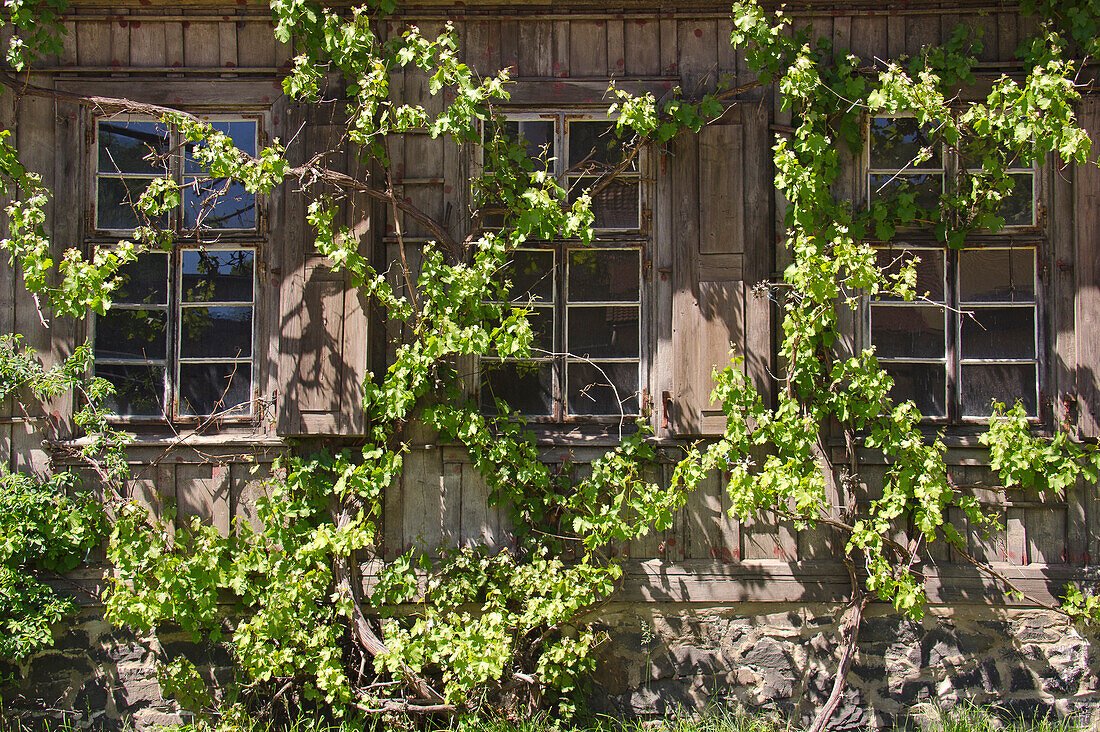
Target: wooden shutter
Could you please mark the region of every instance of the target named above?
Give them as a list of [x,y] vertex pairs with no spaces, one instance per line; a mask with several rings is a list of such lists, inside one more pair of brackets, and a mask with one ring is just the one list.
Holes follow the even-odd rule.
[[[305,221],[307,196],[292,182],[283,186],[282,221],[272,220],[273,242],[279,263],[272,271],[279,280],[278,361],[277,411],[278,433],[288,435],[361,435],[365,430],[360,388],[367,377],[367,305],[344,271],[334,271],[329,261],[314,251],[314,229]],[[304,107],[291,103],[285,106],[283,139],[288,141],[305,121],[287,154],[293,166],[318,153],[339,147],[343,127],[330,120],[310,120]],[[358,222],[346,221],[352,230],[363,234],[363,247],[368,246],[369,221]],[[338,169],[346,168],[346,152],[326,159],[327,167]],[[351,207],[344,206],[345,217],[351,217]]]
[[[1094,162],[1076,167],[1074,175],[1074,202],[1075,274],[1076,388],[1078,396],[1078,423],[1082,437],[1100,437],[1100,324],[1100,172]],[[1100,137],[1100,100],[1092,96],[1083,98],[1079,111],[1080,123],[1094,141]]]
[[769,278],[771,250],[771,169],[766,110],[756,104],[733,107],[717,122],[704,128],[697,136],[686,135],[677,140],[671,152],[673,272],[672,335],[672,390],[663,404],[670,434],[680,435],[720,434],[726,425],[720,406],[709,398],[714,385],[712,369],[729,364],[731,348],[759,389],[766,389],[772,349],[770,311],[767,299],[752,296],[753,284]]

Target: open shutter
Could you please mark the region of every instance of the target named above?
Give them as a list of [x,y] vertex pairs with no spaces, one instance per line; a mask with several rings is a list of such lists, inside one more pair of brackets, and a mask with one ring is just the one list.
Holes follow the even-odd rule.
[[[1092,162],[1076,167],[1074,175],[1075,266],[1076,280],[1075,306],[1076,356],[1076,386],[1078,397],[1078,423],[1081,437],[1100,437],[1100,170]],[[1080,123],[1094,141],[1100,135],[1100,101],[1092,95],[1082,99],[1079,111]]]
[[[277,395],[278,433],[286,435],[361,435],[365,429],[360,389],[367,376],[367,308],[356,287],[352,287],[346,272],[332,270],[331,262],[314,252],[314,231],[306,221],[306,197],[294,183],[282,186],[284,221],[272,221],[272,231],[281,233],[272,239],[280,260],[279,374]],[[290,103],[284,116],[284,141],[302,127],[286,154],[293,166],[337,145],[344,127],[326,121],[318,123],[308,119],[305,107]],[[328,157],[326,165],[338,169],[345,167],[346,153]],[[368,222],[347,222],[353,231],[366,234]],[[360,214],[363,210],[344,205],[345,216],[351,218],[353,210]],[[363,246],[369,246],[365,235]]]
[[720,435],[726,423],[720,406],[709,398],[714,385],[712,371],[729,363],[731,348],[759,389],[766,389],[772,350],[770,312],[767,298],[753,298],[752,285],[769,277],[771,245],[771,182],[766,110],[760,105],[739,105],[695,136],[683,135],[671,150],[673,263],[674,281],[672,316],[672,391],[663,404],[670,432],[675,435]]

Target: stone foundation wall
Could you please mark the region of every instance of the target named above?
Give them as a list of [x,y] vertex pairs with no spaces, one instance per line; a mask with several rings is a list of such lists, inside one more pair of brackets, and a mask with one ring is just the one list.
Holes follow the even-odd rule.
[[[1084,635],[1058,615],[1047,611],[965,606],[931,609],[922,621],[911,621],[890,613],[889,606],[869,606],[848,680],[848,690],[834,721],[834,729],[863,729],[904,724],[923,702],[996,704],[1007,712],[1028,716],[1049,715],[1090,718],[1100,699],[1100,647],[1097,636]],[[707,606],[634,605],[610,606],[601,619],[613,639],[601,647],[594,700],[600,711],[625,716],[665,715],[681,709],[702,710],[712,706],[767,708],[809,720],[831,690],[843,606],[754,604]]]
[[[611,604],[600,618],[610,637],[600,648],[592,704],[596,711],[631,717],[656,716],[717,706],[745,705],[809,718],[831,689],[841,606],[781,604],[688,605],[662,604]],[[932,609],[923,621],[913,622],[891,614],[887,606],[870,606],[865,620],[847,691],[833,728],[850,730],[903,724],[921,702],[970,700],[1026,715],[1091,716],[1100,701],[1100,644],[1067,624],[1061,617],[1044,611],[965,606]],[[143,639],[110,627],[98,609],[83,609],[73,622],[55,630],[56,647],[17,666],[0,664],[2,715],[35,717],[68,715],[83,726],[100,729],[151,728],[184,720],[173,703],[164,699],[155,674],[155,660],[186,655],[210,681],[225,683],[231,678],[231,656],[222,645],[194,641],[189,634],[166,632]]]

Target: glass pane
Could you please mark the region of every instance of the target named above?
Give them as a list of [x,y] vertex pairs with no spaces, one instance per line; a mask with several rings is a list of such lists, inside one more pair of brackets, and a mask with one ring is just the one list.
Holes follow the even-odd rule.
[[252,331],[252,308],[248,306],[216,307],[183,307],[181,313],[180,356],[184,358],[247,358],[251,356]]
[[943,174],[907,174],[903,175],[883,174],[869,174],[870,197],[872,201],[890,199],[904,192],[911,192],[915,194],[914,203],[917,207],[926,210],[936,210],[939,206],[939,199],[943,189]]
[[960,299],[965,302],[994,302],[1033,301],[1035,297],[1035,251],[1031,249],[971,249],[959,251],[959,271]]
[[[142,178],[131,178],[127,179],[100,177],[97,182],[97,229],[125,230],[134,229],[146,221],[136,206],[141,194],[145,191],[152,179]],[[158,223],[162,227],[167,227],[169,219],[165,214]]]
[[114,385],[116,394],[104,402],[106,408],[120,415],[129,416],[165,416],[162,404],[164,389],[164,367],[160,366],[95,364],[95,375],[108,381]]
[[168,304],[168,254],[148,252],[138,255],[136,260],[120,268],[117,278],[117,284],[113,294],[114,301],[120,303]]
[[[257,122],[253,120],[242,120],[226,121],[210,121],[211,126],[217,131],[228,135],[232,141],[235,147],[251,157],[255,157],[257,153]],[[192,156],[197,146],[189,143],[185,147],[185,173],[200,173],[205,170]],[[199,144],[200,149],[205,144]]]
[[639,365],[635,363],[612,363],[594,364],[571,362],[567,364],[567,411],[573,415],[635,415],[639,413],[638,389],[639,385]]
[[[98,121],[98,171],[104,173],[130,173],[147,174],[158,177],[167,175],[167,156],[169,149],[169,134],[166,125],[150,120],[128,120],[124,118]],[[156,160],[145,159],[156,156],[162,156]]]
[[995,400],[1010,407],[1018,400],[1023,403],[1028,415],[1037,417],[1037,401],[1036,368],[1034,364],[966,364],[962,366],[961,385],[962,408],[964,416],[987,417],[992,413],[991,403]]
[[1030,173],[1015,173],[1011,176],[1014,181],[1013,189],[1001,203],[998,214],[1005,219],[1005,226],[1030,226],[1034,224],[1033,212],[1034,208],[1034,175]]
[[945,318],[943,309],[935,306],[893,306],[871,305],[871,338],[879,358],[943,358],[945,354]]
[[511,260],[502,271],[502,277],[510,281],[512,285],[509,292],[510,300],[526,302],[531,298],[546,302],[554,302],[554,280],[553,275],[554,253],[549,250],[518,250],[512,256]]
[[251,365],[246,363],[205,364],[181,364],[179,382],[179,413],[184,416],[200,416],[218,413],[245,414],[250,411],[251,391]]
[[625,302],[637,302],[639,298],[640,262],[640,251],[636,249],[571,249],[568,254],[568,302],[618,301]]
[[556,158],[554,123],[552,120],[510,120],[501,123],[499,128],[508,139],[525,144],[528,156],[533,160]]
[[968,359],[1035,358],[1035,324],[1033,307],[983,307],[968,309],[961,316],[961,358]]
[[186,302],[251,302],[253,295],[253,281],[254,251],[249,249],[235,250],[213,250],[189,249],[182,252],[182,299]]
[[924,416],[933,417],[946,417],[946,379],[944,366],[933,364],[908,364],[890,363],[883,365],[884,369],[895,381],[894,387],[891,391],[891,396],[896,402],[913,401]]
[[[640,185],[638,179],[612,179],[609,184],[592,197],[591,208],[594,218],[594,229],[637,229],[640,225],[640,201],[639,197]],[[584,192],[591,189],[598,181],[594,176],[569,179],[569,201],[571,205]]]
[[876,117],[871,119],[870,130],[870,167],[900,170],[910,166],[923,148],[931,148],[931,156],[927,161],[911,167],[934,168],[942,168],[940,146],[932,143],[931,126],[923,126],[914,118],[898,118]]
[[595,307],[569,307],[568,314],[567,350],[570,354],[588,358],[637,358],[639,354],[639,310],[637,306],[599,306]]
[[498,362],[483,360],[480,365],[481,377],[481,409],[487,413],[497,414],[496,399],[502,399],[513,409],[523,414],[537,416],[551,416],[553,407],[553,365],[546,362]]
[[[908,250],[896,249],[883,249],[876,252],[876,263],[886,274],[897,275],[905,262],[916,259],[915,268],[917,277],[915,291],[919,298],[926,296],[932,301],[944,302],[944,268],[945,258],[943,250],[921,249]],[[882,295],[878,299],[899,301],[899,297]]]
[[129,359],[166,360],[166,355],[167,312],[163,310],[145,310],[111,309],[105,315],[96,317],[95,328],[95,355],[97,359]]
[[544,356],[554,351],[554,312],[552,307],[533,308],[528,314],[527,318],[533,333],[531,345],[532,350],[537,349],[543,353],[535,353],[536,356]]
[[[623,161],[628,148],[619,134],[615,123],[608,121],[569,121],[568,126],[568,145],[569,149],[568,168],[572,170],[604,170],[615,167]],[[636,158],[625,170],[636,170]]]
[[256,195],[247,192],[242,184],[225,179],[192,179],[186,182],[183,193],[183,202],[186,227],[223,230],[254,229],[256,225]]

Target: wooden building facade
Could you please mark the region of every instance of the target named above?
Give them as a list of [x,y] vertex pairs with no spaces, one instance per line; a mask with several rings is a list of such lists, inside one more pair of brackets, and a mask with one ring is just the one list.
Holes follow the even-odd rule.
[[[209,214],[232,223],[208,241],[184,239],[148,268],[158,282],[119,296],[118,327],[141,312],[163,359],[119,345],[109,322],[54,321],[47,330],[14,269],[0,266],[0,332],[16,332],[47,358],[59,359],[88,337],[97,345],[101,374],[119,380],[164,379],[154,415],[133,396],[134,471],[152,506],[177,505],[180,517],[198,514],[228,532],[235,517],[248,518],[266,464],[297,439],[349,445],[363,429],[358,387],[371,371],[383,371],[396,331],[376,318],[362,294],[314,250],[301,196],[289,185],[240,209]],[[792,123],[773,87],[745,90],[718,121],[663,148],[647,149],[623,185],[631,197],[624,219],[599,234],[595,255],[622,259],[626,280],[609,301],[554,299],[554,323],[584,308],[605,308],[604,334],[615,318],[636,331],[610,359],[636,394],[633,410],[648,414],[658,442],[671,448],[721,431],[721,413],[709,400],[712,365],[726,363],[731,343],[750,378],[767,392],[773,370],[779,308],[755,285],[780,277],[788,257],[782,242],[784,204],[773,185],[771,145]],[[1033,192],[1016,224],[972,254],[929,256],[943,305],[1000,306],[1015,352],[968,360],[961,324],[928,325],[944,347],[931,354],[896,352],[893,367],[917,388],[939,390],[954,479],[996,507],[1006,528],[988,539],[974,535],[972,549],[1039,596],[1050,597],[1100,555],[1100,509],[1095,486],[1080,486],[1060,500],[992,487],[966,414],[979,369],[1001,369],[993,382],[1035,396],[1029,406],[1047,429],[1073,419],[1087,438],[1100,433],[1100,255],[1100,172],[1051,162],[1020,174]],[[566,156],[570,131],[607,118],[607,82],[657,96],[753,82],[742,51],[731,47],[728,7],[632,3],[611,10],[578,1],[564,4],[424,4],[402,8],[391,30],[412,22],[428,35],[453,22],[468,64],[483,75],[511,65],[515,79],[506,111],[515,122],[541,122]],[[95,3],[81,0],[67,13],[64,52],[37,65],[27,78],[36,86],[179,107],[234,128],[254,145],[279,137],[295,163],[327,149],[340,124],[282,95],[291,48],[274,40],[267,8],[247,3]],[[692,498],[669,532],[620,549],[632,559],[622,599],[658,602],[817,601],[845,597],[849,580],[829,536],[768,519],[735,520],[717,475]],[[0,113],[28,163],[55,192],[49,220],[56,250],[110,244],[126,226],[106,213],[144,173],[139,164],[100,165],[116,125],[141,132],[140,124],[96,117],[88,107],[3,89]],[[810,3],[791,11],[795,21],[866,59],[894,59],[945,39],[960,22],[983,29],[978,93],[1003,72],[1020,72],[1014,49],[1037,26],[1013,4],[913,3],[886,12],[870,2]],[[487,488],[460,448],[414,437],[401,481],[385,498],[385,552],[390,557],[408,547],[474,542],[505,547],[510,535],[504,514],[486,507]],[[451,142],[412,133],[391,147],[403,195],[462,237],[474,159]],[[618,418],[587,419],[565,385],[536,428],[548,462],[587,463],[619,438]],[[0,443],[11,468],[43,468],[51,457],[41,429],[49,420],[64,425],[72,405],[61,399],[44,415],[7,414],[0,422]],[[396,256],[396,226],[413,242],[428,232],[364,200],[344,208],[347,223],[380,270]],[[928,585],[934,602],[1005,602],[986,580],[942,549]],[[925,319],[889,303],[871,304],[848,317],[849,349],[869,343],[879,322],[888,340]],[[862,206],[874,176],[891,170],[871,149],[850,160],[837,191]],[[392,80],[407,101],[439,106],[422,75],[411,72]],[[1100,104],[1086,95],[1078,114],[1091,133],[1100,132]],[[579,255],[566,246],[545,256],[561,278]],[[227,409],[209,390],[228,379],[240,395]],[[366,174],[353,155],[324,162],[353,175]],[[966,271],[1006,272],[1007,282],[969,282]],[[924,174],[942,177],[950,162]],[[188,178],[187,166],[165,173]]]

